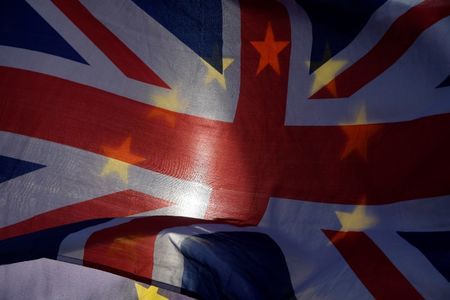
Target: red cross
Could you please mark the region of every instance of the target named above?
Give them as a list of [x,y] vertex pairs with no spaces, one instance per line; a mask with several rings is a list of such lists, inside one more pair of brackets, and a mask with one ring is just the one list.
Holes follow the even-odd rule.
[[104,145],[119,145],[131,134],[131,152],[147,159],[137,165],[165,174],[208,184],[213,190],[207,217],[234,219],[249,223],[256,223],[262,215],[270,196],[323,202],[356,203],[365,195],[368,204],[379,204],[424,197],[450,194],[450,185],[448,181],[450,142],[443,136],[449,136],[450,128],[449,115],[434,116],[408,122],[379,125],[355,126],[349,129],[359,133],[377,132],[367,137],[368,151],[366,160],[355,154],[342,159],[341,154],[351,135],[344,134],[340,126],[284,126],[290,53],[289,46],[279,54],[281,75],[267,68],[257,75],[259,55],[249,41],[264,40],[267,24],[271,22],[276,39],[290,41],[289,17],[281,4],[265,1],[256,8],[244,1],[241,13],[242,21],[241,84],[239,102],[233,123],[219,122],[171,112],[177,119],[176,127],[166,127],[163,120],[148,118],[149,106],[122,97],[76,83],[37,73],[3,67],[0,80],[2,113],[0,129],[41,138],[103,154]]

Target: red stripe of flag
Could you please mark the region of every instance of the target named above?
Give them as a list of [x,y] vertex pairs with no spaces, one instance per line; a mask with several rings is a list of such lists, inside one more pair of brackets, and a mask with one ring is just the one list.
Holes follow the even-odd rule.
[[343,232],[328,230],[322,230],[325,234],[335,246],[351,268],[366,287],[376,299],[424,299],[404,276],[392,263],[370,238],[364,232]]
[[0,240],[45,229],[83,221],[101,218],[106,218],[123,217],[157,209],[169,206],[169,202],[132,190],[123,191],[59,208],[54,210],[37,215],[31,218],[9,226],[4,227],[0,229]]
[[127,77],[150,84],[166,88],[171,88],[151,69],[134,53],[105,26],[90,13],[79,1],[73,0],[53,0],[53,2],[79,29],[109,58]]
[[[363,57],[310,97],[310,99],[335,98],[343,98],[351,96],[360,89],[385,71],[399,59],[425,30],[437,22],[450,15],[450,2],[447,0],[426,0],[412,8],[396,20],[378,43]],[[336,93],[329,92],[335,90],[330,87],[337,87]]]
[[[267,118],[260,117],[258,110],[266,111],[277,105],[277,97],[271,105],[255,101],[267,101],[263,98],[254,97],[255,112],[244,117],[245,100],[241,98],[238,117],[243,121],[227,124],[170,112],[178,119],[175,128],[166,127],[157,119],[147,117],[151,107],[131,100],[71,82],[32,72],[3,68],[0,86],[2,96],[0,129],[65,144],[104,155],[104,146],[119,145],[131,135],[131,152],[147,160],[137,165],[157,172],[188,180],[198,180],[213,187],[212,203],[215,217],[244,219],[263,214],[269,196],[335,203],[354,204],[365,195],[368,204],[380,204],[450,194],[447,174],[450,167],[450,140],[441,138],[450,134],[450,114],[440,115],[407,122],[358,126],[358,130],[363,133],[377,127],[378,131],[368,142],[367,162],[354,154],[344,159],[340,155],[348,140],[340,126],[324,126],[286,127],[277,120],[278,116],[268,112]],[[197,161],[202,161],[203,173],[200,178],[195,168]],[[208,153],[198,144],[210,147]],[[417,162],[412,169],[411,162]]]

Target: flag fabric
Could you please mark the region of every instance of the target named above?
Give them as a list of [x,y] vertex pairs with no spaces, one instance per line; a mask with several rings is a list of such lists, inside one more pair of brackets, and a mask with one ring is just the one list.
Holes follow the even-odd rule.
[[[448,172],[450,168],[450,38],[450,3],[446,0],[397,0],[343,1],[321,0],[243,1],[225,0],[197,1],[89,0],[18,1],[6,0],[1,2],[0,61],[0,259],[3,277],[26,281],[26,272],[14,271],[43,261],[22,262],[46,258],[98,269],[136,280],[132,298],[179,297],[159,288],[202,299],[372,299],[448,299],[450,295],[450,184]],[[56,283],[51,291],[34,290],[40,297],[61,298]],[[2,288],[13,299],[14,284],[3,279]],[[86,274],[101,280],[102,275],[77,268],[73,274]],[[131,281],[121,281],[115,289],[129,292]],[[75,297],[86,298],[93,296],[85,290]],[[112,284],[119,277],[104,278]]]
[[93,269],[89,269],[81,266],[45,259],[28,261],[17,264],[0,266],[0,281],[1,299],[26,299],[31,297],[34,299],[59,299],[63,300],[76,299],[99,299],[103,300],[114,299],[121,299],[125,300],[132,299],[189,300],[189,297],[163,289],[154,287],[106,272]]

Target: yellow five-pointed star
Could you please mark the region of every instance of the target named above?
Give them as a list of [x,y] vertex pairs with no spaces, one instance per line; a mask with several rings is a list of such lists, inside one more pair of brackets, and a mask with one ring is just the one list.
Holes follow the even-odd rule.
[[150,286],[147,288],[139,284],[135,283],[135,287],[137,292],[138,299],[141,300],[168,300],[168,298],[158,294],[158,288],[154,286]]
[[[314,79],[311,90],[312,95],[325,85],[332,81],[336,76],[343,68],[348,62],[344,60],[336,60],[331,58],[331,51],[329,45],[325,49],[324,56],[324,60],[327,59],[325,63],[314,72]],[[327,86],[328,91],[335,96],[337,95],[337,88],[334,82]]]
[[222,63],[223,67],[223,72],[221,73],[219,72],[208,63],[202,59],[202,63],[207,67],[207,73],[205,77],[205,83],[208,84],[215,80],[219,83],[222,88],[226,90],[225,71],[231,64],[234,60],[235,59],[229,58],[224,58]]
[[157,106],[161,108],[169,110],[178,112],[181,108],[181,103],[178,96],[178,92],[176,89],[172,89],[172,90],[159,93],[152,96],[152,98]]
[[341,229],[339,230],[345,232],[350,231],[362,231],[369,228],[374,226],[377,222],[376,218],[372,216],[366,214],[364,205],[357,205],[353,212],[347,212],[337,211],[335,212],[341,224]]
[[160,94],[156,94],[152,96],[153,100],[154,100],[157,107],[151,109],[149,116],[152,118],[160,117],[164,119],[171,127],[174,127],[176,122],[176,114],[173,112],[179,112],[183,110],[182,104],[179,99],[177,90],[173,89],[168,92],[163,92]]
[[260,58],[258,68],[256,74],[258,75],[266,66],[271,66],[274,71],[278,74],[280,74],[280,68],[279,64],[278,55],[289,43],[289,41],[275,41],[273,32],[271,24],[269,22],[264,41],[251,41],[251,43],[256,49],[260,53]]
[[134,154],[130,152],[131,141],[131,137],[129,137],[117,148],[113,148],[105,146],[103,149],[106,155],[114,158],[109,158],[102,171],[100,176],[104,176],[114,174],[118,175],[123,182],[128,183],[128,171],[130,164],[138,163],[144,160],[144,158]]
[[104,176],[112,174],[116,174],[124,183],[128,183],[128,172],[129,164],[123,162],[115,159],[109,158],[108,158],[107,162],[103,168],[100,176]]

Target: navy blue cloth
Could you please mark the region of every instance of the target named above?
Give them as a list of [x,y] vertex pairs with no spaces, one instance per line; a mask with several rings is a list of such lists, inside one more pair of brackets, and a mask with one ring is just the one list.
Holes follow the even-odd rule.
[[344,1],[332,0],[297,0],[297,3],[303,7],[308,15],[312,23],[313,39],[313,43],[311,57],[310,74],[318,68],[333,56],[350,44],[366,24],[371,16],[386,0],[348,0]]
[[450,74],[444,81],[437,86],[437,88],[448,87],[450,86]]
[[416,247],[445,278],[450,282],[450,231],[444,231],[440,232],[398,232],[398,234],[411,244]]
[[284,255],[278,245],[268,235],[255,232],[218,232],[218,233],[199,235],[187,238],[182,242],[181,251],[184,257],[184,271],[182,279],[182,289],[193,292],[193,296],[203,299],[294,299],[294,293]]
[[21,160],[0,155],[0,183],[39,169],[45,167],[44,165],[34,163]]
[[88,63],[54,30],[27,2],[20,0],[2,0],[0,3],[0,45],[10,46],[38,51],[62,57],[85,64]]
[[179,39],[222,74],[222,47],[223,43],[222,34],[222,5],[221,0],[210,0],[206,1],[202,0],[154,0],[150,1],[140,0],[133,0],[137,5],[149,15],[164,26]]

